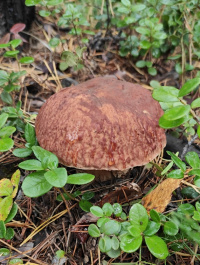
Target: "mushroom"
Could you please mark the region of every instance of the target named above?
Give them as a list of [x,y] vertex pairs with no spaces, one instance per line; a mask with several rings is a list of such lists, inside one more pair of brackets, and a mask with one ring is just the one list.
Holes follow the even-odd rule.
[[124,171],[128,169],[146,164],[153,159],[159,154],[166,144],[166,137],[163,129],[159,127],[158,122],[163,113],[159,103],[152,98],[151,93],[140,85],[116,79],[115,77],[98,77],[72,87],[63,89],[49,98],[40,110],[37,117],[35,126],[37,139],[41,147],[50,151],[56,155],[61,163],[69,167],[73,167],[86,170],[104,170],[111,171],[115,170]]

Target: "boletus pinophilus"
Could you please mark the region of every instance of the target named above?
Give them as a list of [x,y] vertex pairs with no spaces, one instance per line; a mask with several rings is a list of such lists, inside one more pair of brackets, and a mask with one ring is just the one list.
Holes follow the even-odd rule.
[[56,155],[61,163],[69,167],[74,167],[79,169],[90,170],[124,171],[133,167],[143,165],[154,159],[159,154],[166,144],[166,137],[163,129],[159,127],[158,122],[163,113],[159,103],[152,98],[151,93],[140,85],[124,81],[119,80],[114,77],[98,77],[72,87],[63,89],[49,98],[39,111],[35,125],[37,138],[40,146],[52,152]]

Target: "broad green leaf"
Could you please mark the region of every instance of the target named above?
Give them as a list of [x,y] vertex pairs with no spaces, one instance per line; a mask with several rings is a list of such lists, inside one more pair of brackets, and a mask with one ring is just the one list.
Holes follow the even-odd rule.
[[0,180],[0,196],[9,196],[11,195],[13,191],[13,187],[12,183],[9,179],[5,178],[4,178]]
[[14,141],[10,138],[6,138],[8,137],[1,139],[0,140],[0,152],[4,152],[9,150],[13,147],[14,143]]
[[45,171],[40,171],[29,174],[26,178],[25,178],[22,184],[22,189],[25,195],[29,197],[37,197],[42,195],[48,192],[52,187],[52,185],[45,179],[44,175]]
[[198,169],[193,169],[187,173],[189,174],[187,175],[195,175],[200,176],[200,168]]
[[8,92],[4,91],[1,93],[1,97],[2,101],[10,105],[12,104],[12,97],[11,96]]
[[90,208],[90,212],[94,215],[98,217],[103,217],[104,215],[103,210],[98,206],[93,206]]
[[3,200],[1,200],[0,205],[0,220],[5,221],[8,216],[11,209],[12,208],[13,200],[11,196],[6,196],[8,197],[3,198]]
[[14,236],[15,232],[14,233],[14,229],[9,227],[9,228],[6,229],[5,239],[7,240],[11,240]]
[[98,219],[97,221],[97,225],[100,229],[106,222],[108,222],[110,219],[106,217],[102,217]]
[[59,251],[56,251],[56,257],[59,259],[63,258],[65,255],[65,251],[61,250],[57,250]]
[[153,67],[149,67],[148,69],[148,73],[153,76],[155,76],[157,74],[157,70]]
[[8,73],[6,71],[0,70],[0,86],[1,86],[8,82]]
[[8,116],[8,114],[6,113],[2,113],[0,116],[0,128],[2,128],[5,124],[7,120]]
[[47,0],[47,5],[50,6],[54,6],[59,5],[63,3],[63,0],[49,0],[48,2]]
[[18,208],[17,204],[15,203],[13,203],[13,205],[5,221],[5,223],[7,223],[11,221],[15,216],[17,214]]
[[[13,258],[15,259],[11,259],[9,262],[9,265],[23,265],[23,260],[18,258]],[[28,263],[30,262],[26,263],[26,265],[37,265],[34,263]]]
[[164,119],[172,121],[175,120],[177,120],[189,114],[190,110],[190,106],[188,105],[181,105],[183,106],[178,106],[171,108],[173,109],[166,110],[166,111],[163,116]]
[[185,157],[185,159],[190,166],[194,169],[200,169],[200,160],[198,154],[195,152],[188,152]]
[[162,260],[166,258],[169,254],[167,246],[165,242],[159,237],[155,235],[154,235],[150,237],[145,236],[145,241],[148,248],[151,253],[157,258]]
[[13,50],[15,51],[8,51],[3,54],[4,57],[11,57],[15,58],[16,56],[19,52],[18,50]]
[[153,209],[150,210],[150,215],[151,219],[155,222],[160,223],[160,217],[158,213],[158,212]]
[[81,185],[86,184],[94,180],[95,176],[90,174],[84,173],[76,173],[78,174],[73,174],[68,176],[67,183],[70,184]]
[[188,94],[196,88],[200,83],[200,78],[195,78],[193,79],[192,79],[186,82],[182,87],[179,92],[179,97],[182,97]]
[[185,172],[186,168],[186,164],[177,156],[173,153],[169,151],[167,151],[167,155],[168,153],[171,157],[174,163],[184,172]]
[[0,256],[6,256],[10,254],[10,250],[9,250],[5,248],[0,248]]
[[122,212],[122,207],[119,203],[115,203],[112,205],[114,212],[114,214],[116,217],[120,217]]
[[142,242],[142,236],[140,236],[137,238],[135,238],[130,235],[127,235],[123,236],[121,241],[120,243],[120,247],[124,252],[128,253],[132,253],[134,252],[141,246]]
[[86,212],[90,212],[90,208],[94,205],[92,203],[87,200],[83,200],[83,198],[80,202],[79,200],[79,206],[82,210]]
[[[112,248],[110,251],[106,252],[107,255],[111,258],[116,258],[120,256],[121,252],[120,248],[119,248],[116,250]],[[120,265],[124,265],[122,264],[120,263]],[[113,263],[112,263],[113,265],[115,264]],[[131,265],[130,262],[129,265]]]
[[35,6],[37,4],[41,2],[41,0],[25,0],[26,7],[27,6]]
[[120,231],[121,226],[120,223],[115,220],[109,220],[108,222],[104,223],[105,224],[101,227],[104,234],[107,235],[118,235]]
[[27,157],[31,155],[32,153],[32,149],[26,148],[17,148],[13,150],[13,154],[17,157],[22,157],[20,158],[24,157]]
[[140,60],[141,61],[137,61],[136,66],[136,67],[141,68],[145,67],[146,65],[146,61]]
[[36,141],[35,130],[33,126],[31,124],[27,123],[25,127],[25,138],[28,143],[32,146],[36,144]]
[[98,243],[99,249],[102,250],[100,251],[104,253],[109,251],[110,249],[111,251],[112,245],[112,240],[106,235],[102,237],[101,237],[99,241],[99,245]]
[[45,169],[47,168],[52,169],[52,170],[57,168],[58,164],[58,160],[57,156],[50,152],[44,149],[39,146],[33,146],[32,149],[37,159],[41,161],[42,165],[44,168]]
[[22,42],[22,40],[20,39],[15,39],[9,42],[9,44],[14,48],[15,48],[21,44]]
[[8,137],[13,134],[16,130],[16,128],[11,126],[7,126],[1,129],[0,130],[0,137],[5,138],[3,137]]
[[121,2],[124,6],[129,7],[131,6],[131,4],[130,0],[121,0]]
[[150,36],[151,32],[150,29],[149,29],[146,27],[137,27],[135,28],[136,32],[137,32],[141,34],[146,36]]
[[111,240],[112,240],[112,247],[115,251],[116,250],[119,248],[119,243],[120,245],[118,238],[114,236],[113,236]]
[[65,168],[55,168],[55,169],[48,171],[44,174],[45,179],[53,186],[61,188],[62,187],[66,184],[67,180],[67,172]]
[[51,15],[51,12],[47,10],[39,10],[39,15],[43,17],[47,17]]
[[137,203],[131,207],[129,214],[130,223],[133,225],[139,226],[142,233],[145,230],[148,224],[149,218],[148,220],[148,215],[146,209],[141,205]]
[[20,179],[20,170],[18,170],[20,169],[16,170],[13,174],[11,178],[11,182],[13,186],[14,190],[13,189],[12,196],[13,198],[17,195],[18,187]]
[[200,211],[200,202],[197,201],[195,204],[196,209],[199,213]]
[[184,178],[184,173],[180,170],[182,169],[177,169],[172,171],[166,176],[169,178],[180,179]]
[[157,222],[151,221],[149,221],[147,227],[143,233],[145,236],[151,236],[158,232],[158,231],[160,228],[161,224]]
[[[199,175],[194,178],[194,184],[198,187],[200,188],[200,174]],[[199,174],[200,172],[200,171],[199,169]]]
[[141,236],[141,232],[140,227],[139,225],[132,225],[128,227],[128,231],[130,235],[136,238],[140,236]]
[[40,161],[39,161],[35,159],[31,159],[29,160],[28,160],[21,162],[18,166],[23,169],[26,170],[42,170],[44,169]]
[[163,129],[168,129],[177,127],[179,126],[188,120],[188,116],[186,116],[176,120],[168,120],[164,118],[164,114],[159,120],[159,123],[160,127],[165,128]]
[[88,230],[89,235],[93,237],[100,237],[100,231],[98,227],[94,224],[90,224],[92,225],[89,225]]
[[49,41],[50,46],[54,48],[58,46],[60,43],[60,39],[55,37],[53,38]]
[[84,200],[88,200],[92,199],[95,195],[95,193],[91,191],[88,191],[84,192],[84,194],[82,196],[83,201]]
[[174,236],[178,233],[179,229],[177,225],[175,225],[177,224],[171,221],[167,221],[164,225],[164,233],[170,236]]
[[179,90],[175,88],[171,87],[160,87],[158,88],[157,88],[153,90],[153,94],[152,95],[154,99],[160,102],[177,102],[179,101],[178,96],[177,98],[178,92]]
[[178,208],[177,212],[181,212],[186,215],[193,215],[195,210],[195,207],[192,205],[188,203],[186,203],[181,205],[178,207]]
[[159,82],[155,80],[151,80],[150,82],[150,86],[153,88],[155,89],[153,90],[158,89],[161,87],[161,86]]
[[[6,227],[4,221],[0,220],[0,238],[5,238],[6,232]],[[1,251],[0,253],[1,255]]]
[[34,58],[32,57],[24,57],[20,58],[19,62],[22,64],[30,64],[34,62]]
[[198,211],[194,211],[194,214],[192,218],[197,221],[200,221],[200,212]]
[[131,6],[131,11],[134,12],[138,12],[144,10],[146,7],[146,5],[142,4],[137,3],[139,4],[135,4]]
[[200,98],[198,98],[194,100],[191,104],[191,108],[195,109],[196,108],[200,108]]
[[104,215],[109,217],[113,214],[114,210],[111,204],[109,203],[105,203],[102,208],[102,209],[104,213]]

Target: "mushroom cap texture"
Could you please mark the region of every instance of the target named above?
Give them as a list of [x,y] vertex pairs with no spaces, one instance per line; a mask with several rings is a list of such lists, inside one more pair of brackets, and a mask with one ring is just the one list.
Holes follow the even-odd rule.
[[163,113],[159,103],[152,98],[151,93],[140,85],[134,84],[124,81],[118,80],[114,77],[98,77],[72,87],[63,89],[49,98],[40,110],[36,120],[35,128],[38,141],[41,147],[50,151],[56,155],[61,163],[67,166],[83,169],[108,170],[125,170],[136,166],[140,166],[145,164],[152,160],[159,154],[166,144],[166,137],[163,129],[159,127],[158,122]]

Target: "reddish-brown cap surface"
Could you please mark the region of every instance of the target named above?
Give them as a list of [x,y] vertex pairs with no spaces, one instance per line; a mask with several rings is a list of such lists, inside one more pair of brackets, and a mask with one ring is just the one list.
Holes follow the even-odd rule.
[[166,140],[164,130],[159,127],[158,121],[163,113],[158,102],[153,99],[150,92],[141,86],[127,82],[118,80],[113,77],[98,77],[73,87],[67,88],[50,97],[40,110],[36,120],[36,135],[40,146],[52,152],[58,156],[60,162],[67,166],[83,169],[110,170],[123,170],[146,164],[157,156],[166,144]]

